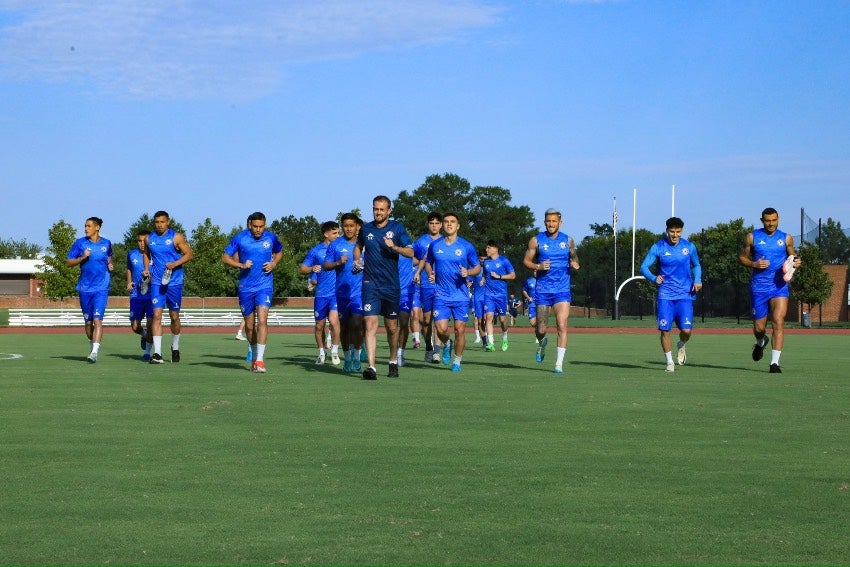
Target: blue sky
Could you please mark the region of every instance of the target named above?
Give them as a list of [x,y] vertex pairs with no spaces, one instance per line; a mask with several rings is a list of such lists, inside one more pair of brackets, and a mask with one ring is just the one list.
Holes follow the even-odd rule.
[[81,227],[92,214],[105,219],[102,234],[117,241],[138,215],[165,208],[189,230],[208,217],[227,230],[258,209],[271,218],[312,215],[323,221],[355,206],[369,213],[372,196],[416,189],[429,174],[453,172],[480,186],[497,185],[510,189],[514,204],[528,204],[541,222],[544,209],[554,206],[564,211],[564,230],[578,238],[588,234],[588,224],[609,222],[615,196],[623,226],[631,225],[633,189],[637,189],[637,226],[661,232],[671,209],[671,186],[676,185],[676,214],[684,219],[686,233],[739,217],[754,225],[766,205],[779,209],[785,230],[798,234],[801,207],[813,219],[831,217],[850,227],[850,1],[725,1],[665,2],[643,1],[338,0],[314,1],[117,0],[0,0],[0,185],[2,193],[0,236],[46,245],[48,228],[61,218]]

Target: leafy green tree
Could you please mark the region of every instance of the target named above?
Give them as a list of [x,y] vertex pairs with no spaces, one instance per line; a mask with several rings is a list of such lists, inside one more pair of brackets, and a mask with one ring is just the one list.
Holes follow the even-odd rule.
[[212,223],[211,218],[206,218],[204,222],[200,224],[193,230],[189,239],[193,254],[193,260],[185,265],[186,279],[184,286],[187,295],[203,297],[235,296],[237,291],[236,274],[234,269],[227,266],[221,261],[221,256],[231,237],[223,232],[219,226]]
[[748,311],[749,300],[748,287],[751,271],[740,264],[738,257],[747,234],[753,230],[752,225],[744,227],[744,220],[740,217],[727,223],[721,223],[690,235],[688,239],[697,246],[703,273],[703,288],[698,297],[697,312],[707,316],[739,316]]
[[850,238],[842,227],[840,222],[835,222],[832,218],[828,218],[825,223],[820,228],[819,235],[816,239],[816,244],[823,262],[827,264],[845,264],[850,263]]
[[76,285],[79,274],[79,268],[66,266],[66,259],[71,247],[77,238],[74,226],[64,220],[60,220],[50,228],[48,232],[49,244],[43,259],[44,270],[35,276],[44,281],[43,291],[46,297],[56,300],[63,300],[76,294]]
[[456,213],[461,224],[460,234],[474,245],[480,252],[491,238],[499,245],[500,253],[508,258],[514,266],[518,276],[515,285],[518,290],[528,273],[521,264],[529,240],[534,233],[534,215],[528,206],[510,206],[512,198],[510,191],[499,186],[477,186],[473,188],[467,180],[453,173],[448,173],[441,175],[429,175],[423,184],[413,191],[403,190],[393,202],[393,216],[404,224],[414,240],[425,231],[427,216],[431,211]]
[[275,272],[274,277],[275,295],[289,297],[302,297],[308,295],[305,276],[301,275],[298,267],[310,249],[324,238],[321,232],[321,224],[313,215],[299,218],[289,215],[269,223],[269,230],[277,235],[283,245],[284,255]]
[[12,259],[16,258],[29,259],[36,259],[42,250],[39,245],[28,243],[25,239],[20,241],[13,239],[5,240],[0,237],[0,258]]
[[809,313],[814,305],[821,305],[831,294],[834,283],[823,268],[822,251],[817,245],[808,242],[800,245],[797,251],[802,263],[795,273],[791,283],[792,296],[798,301],[807,305]]

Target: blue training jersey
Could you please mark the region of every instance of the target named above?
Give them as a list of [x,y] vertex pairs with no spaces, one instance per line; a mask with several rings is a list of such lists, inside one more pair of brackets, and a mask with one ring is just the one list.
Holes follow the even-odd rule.
[[506,257],[499,255],[496,259],[487,258],[484,260],[482,272],[485,282],[487,293],[492,297],[508,297],[508,282],[505,280],[492,278],[491,273],[496,272],[500,277],[502,276],[514,273],[514,269],[510,261]]
[[[438,235],[435,239],[426,233],[418,238],[413,244],[414,258],[418,261],[425,261],[430,245],[441,237]],[[435,285],[429,281],[423,268],[423,271],[420,275],[421,288],[426,289],[434,289]]]
[[560,231],[551,239],[545,231],[537,235],[538,253],[537,263],[542,263],[547,260],[551,262],[549,270],[538,270],[536,292],[548,294],[570,292],[570,252],[568,235]]
[[129,297],[134,298],[145,298],[150,296],[150,290],[143,296],[140,291],[142,276],[144,269],[144,264],[143,253],[137,248],[129,250],[127,254],[127,267],[131,273],[131,280],[134,285],[130,293]]
[[[662,238],[652,246],[642,263],[640,269],[643,276],[648,280],[654,283],[657,275],[663,276],[663,282],[657,287],[658,298],[672,300],[693,298],[694,294],[693,288],[694,284],[701,284],[701,267],[695,245],[683,238],[673,247],[666,238]],[[651,270],[658,262],[658,274],[653,274]]]
[[450,244],[446,242],[444,236],[430,244],[427,260],[430,263],[435,274],[436,296],[446,302],[469,302],[470,297],[466,277],[461,275],[461,266],[471,270],[479,264],[478,254],[473,245],[462,237],[458,237]]
[[399,254],[388,248],[384,242],[386,236],[390,236],[395,246],[412,247],[413,243],[404,226],[397,221],[391,219],[382,227],[375,226],[374,221],[364,224],[358,235],[358,244],[361,249],[362,258],[365,262],[363,276],[364,283],[373,282],[378,289],[400,289],[398,265]]
[[787,257],[787,233],[776,229],[772,235],[768,235],[764,229],[753,230],[753,255],[752,260],[757,261],[763,258],[769,260],[770,264],[766,269],[752,268],[751,291],[754,293],[773,293],[788,286],[788,282],[784,282],[782,267]]
[[111,275],[108,268],[108,264],[113,254],[111,242],[107,239],[101,237],[95,244],[87,236],[75,241],[71,247],[67,256],[68,259],[76,259],[83,255],[86,249],[90,250],[90,255],[88,259],[80,264],[80,273],[76,287],[78,292],[95,292],[108,291],[110,287]]
[[339,237],[328,245],[324,262],[337,262],[341,260],[343,256],[347,257],[345,264],[340,266],[335,269],[336,277],[336,295],[338,299],[344,298],[347,299],[360,297],[362,292],[362,272],[353,273],[353,252],[356,242],[350,242],[343,237]]
[[[168,229],[161,235],[155,231],[148,235],[148,248],[151,260],[150,271],[152,282],[156,283],[161,281],[167,263],[175,262],[181,258],[182,254],[175,246],[175,237],[177,233],[173,229]],[[170,281],[169,285],[178,285],[183,283],[184,279],[184,270],[182,265],[174,269]]]
[[534,302],[536,286],[536,278],[532,276],[527,279],[524,284],[522,289],[526,292],[531,299],[531,303]]
[[283,246],[275,234],[266,230],[256,239],[251,230],[246,229],[234,236],[224,250],[227,255],[233,256],[238,253],[239,261],[243,264],[249,260],[253,263],[249,269],[239,269],[238,286],[240,292],[273,292],[273,273],[263,271],[263,264],[272,261],[272,257],[283,250]]
[[[322,269],[319,273],[311,272],[310,277],[316,278],[315,297],[336,297],[336,272],[333,270],[326,270]],[[308,267],[319,266],[323,266],[329,245],[322,242],[313,247],[307,254],[302,263]]]

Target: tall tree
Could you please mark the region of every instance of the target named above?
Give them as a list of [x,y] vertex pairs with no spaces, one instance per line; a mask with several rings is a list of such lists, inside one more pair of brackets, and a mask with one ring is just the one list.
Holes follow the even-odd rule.
[[229,235],[224,233],[218,225],[213,224],[210,218],[207,218],[193,230],[189,239],[193,254],[193,260],[186,264],[186,276],[185,289],[187,294],[203,297],[236,296],[236,275],[233,269],[225,265],[221,260],[222,254],[230,239]]
[[63,219],[53,225],[48,232],[49,244],[43,259],[44,270],[35,276],[44,281],[43,291],[46,297],[56,300],[63,300],[76,294],[76,285],[79,274],[79,267],[67,267],[66,262],[68,253],[77,238],[75,227]]
[[840,222],[836,222],[831,218],[827,218],[826,223],[820,227],[819,235],[816,239],[816,244],[819,250],[821,259],[827,264],[845,264],[850,263],[850,238],[842,227]]
[[707,315],[721,315],[738,317],[747,312],[749,303],[748,284],[752,272],[740,264],[738,256],[747,234],[753,230],[752,225],[745,226],[743,218],[739,217],[727,223],[719,223],[713,226],[691,234],[688,239],[696,244],[703,271],[703,289],[698,297],[698,312]]
[[810,313],[813,306],[822,304],[830,296],[834,283],[823,268],[822,251],[818,246],[807,242],[800,245],[797,251],[802,263],[795,273],[791,283],[792,296],[798,301],[807,305]]
[[270,222],[269,229],[277,235],[284,247],[284,256],[274,274],[275,295],[289,297],[302,297],[307,295],[306,280],[300,273],[298,267],[310,249],[323,239],[320,222],[314,217],[310,216],[298,218],[291,215]]
[[0,258],[11,259],[17,258],[28,259],[36,259],[42,250],[40,245],[28,243],[25,239],[20,241],[13,239],[5,240],[0,237]]

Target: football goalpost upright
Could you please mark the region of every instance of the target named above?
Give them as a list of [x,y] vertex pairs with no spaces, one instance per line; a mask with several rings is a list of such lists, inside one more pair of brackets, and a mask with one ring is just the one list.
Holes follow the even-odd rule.
[[[618,215],[616,205],[616,197],[614,197],[613,227],[614,229],[614,283],[615,291],[613,320],[620,320],[619,307],[619,297],[624,287],[630,282],[643,279],[643,275],[635,275],[636,231],[636,187],[633,191],[633,208],[632,231],[632,251],[631,276],[625,280],[618,286],[617,283],[617,227]],[[671,199],[671,217],[675,215],[675,185],[673,185]]]

